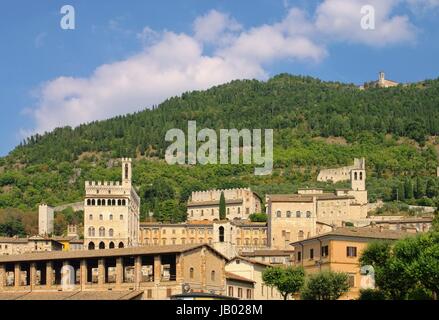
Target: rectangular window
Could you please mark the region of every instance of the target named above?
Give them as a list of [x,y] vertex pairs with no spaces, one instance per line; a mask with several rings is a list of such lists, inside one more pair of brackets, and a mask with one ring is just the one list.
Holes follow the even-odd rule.
[[252,294],[251,289],[247,289],[246,299],[247,298],[248,299],[252,299]]
[[353,288],[354,286],[355,288],[355,274],[350,274],[349,273],[348,278],[349,287]]
[[238,288],[238,298],[242,298],[242,288]]
[[148,289],[147,292],[147,297],[148,299],[152,299],[152,289]]
[[310,249],[310,258],[311,260],[314,259],[314,249]]
[[301,260],[301,252],[298,252],[297,255],[297,259],[299,263]]
[[228,291],[228,295],[231,297],[233,297],[233,287],[231,286],[229,286]]
[[327,246],[322,246],[321,251],[321,256],[323,257],[327,257],[329,254],[329,246],[325,245]]
[[354,247],[348,246],[346,251],[347,257],[357,257],[357,247]]

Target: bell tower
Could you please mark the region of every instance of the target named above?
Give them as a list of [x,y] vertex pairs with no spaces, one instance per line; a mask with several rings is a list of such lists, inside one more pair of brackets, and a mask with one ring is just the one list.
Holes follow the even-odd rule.
[[364,191],[366,190],[366,186],[365,182],[366,178],[366,171],[363,167],[363,169],[352,169],[351,172],[351,178],[350,176],[351,182],[351,189],[355,191]]
[[122,185],[125,186],[131,186],[132,173],[132,169],[131,162],[132,162],[131,158],[122,158]]

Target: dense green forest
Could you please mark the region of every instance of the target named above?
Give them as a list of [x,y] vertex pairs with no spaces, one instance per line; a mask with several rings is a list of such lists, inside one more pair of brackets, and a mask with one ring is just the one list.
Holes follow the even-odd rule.
[[[263,196],[267,193],[290,193],[304,186],[317,186],[330,190],[336,187],[347,187],[346,182],[335,185],[315,182],[320,168],[352,164],[353,157],[365,157],[368,171],[367,185],[371,202],[379,198],[387,201],[398,200],[413,204],[435,205],[439,192],[439,182],[436,175],[439,128],[439,79],[386,89],[374,88],[362,90],[353,85],[333,82],[325,82],[312,78],[281,74],[265,82],[254,80],[235,81],[203,91],[190,92],[167,100],[161,104],[137,113],[82,125],[76,128],[64,127],[42,135],[35,135],[25,140],[7,156],[0,159],[0,210],[0,214],[12,215],[10,207],[25,212],[33,212],[41,201],[56,205],[82,200],[85,180],[120,180],[120,168],[116,158],[131,156],[134,160],[133,179],[142,200],[142,220],[152,211],[157,220],[181,221],[185,218],[185,202],[192,191],[213,188],[250,187]],[[179,128],[186,132],[188,120],[197,120],[197,128],[212,128],[218,131],[223,128],[274,128],[274,173],[269,176],[254,176],[252,165],[169,166],[163,161],[164,153],[169,143],[164,138],[168,129]]]

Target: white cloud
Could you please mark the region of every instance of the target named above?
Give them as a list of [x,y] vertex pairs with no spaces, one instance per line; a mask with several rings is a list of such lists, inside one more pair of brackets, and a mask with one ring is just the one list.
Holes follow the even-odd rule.
[[[137,111],[161,102],[168,97],[178,95],[186,91],[204,89],[236,79],[253,78],[264,79],[268,77],[267,64],[283,59],[290,59],[318,63],[327,56],[326,45],[335,38],[339,40],[355,41],[369,45],[385,45],[410,39],[412,34],[411,25],[404,17],[390,15],[396,0],[382,0],[386,5],[377,0],[369,0],[378,7],[377,29],[381,27],[379,34],[365,36],[354,26],[359,23],[359,0],[325,0],[311,17],[305,12],[296,8],[291,8],[285,18],[278,22],[245,29],[229,15],[214,10],[194,20],[193,35],[166,31],[158,32],[146,27],[137,36],[144,44],[143,51],[122,61],[100,66],[88,77],[83,78],[67,77],[60,77],[43,84],[38,92],[36,106],[29,111],[36,123],[34,132],[42,132],[66,125],[76,126],[82,123],[108,118],[117,115]],[[210,55],[205,52],[206,44],[212,48]],[[113,27],[120,27],[117,22]]]
[[[392,12],[399,3],[399,0],[326,0],[319,5],[316,11],[315,25],[319,32],[329,37],[334,41],[346,41],[356,43],[360,43],[379,47],[414,40],[416,29],[410,22],[408,17],[403,15],[392,15]],[[364,30],[361,26],[361,20],[363,16],[360,9],[366,5],[371,5],[375,10],[375,30]]]

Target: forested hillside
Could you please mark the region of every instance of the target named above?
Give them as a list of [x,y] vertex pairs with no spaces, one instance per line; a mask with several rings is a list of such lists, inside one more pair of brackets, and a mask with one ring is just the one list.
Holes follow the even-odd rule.
[[[76,128],[64,127],[47,134],[30,137],[8,155],[0,160],[0,208],[15,208],[34,211],[39,202],[44,201],[54,205],[82,200],[84,180],[119,180],[120,170],[114,159],[121,157],[134,157],[134,182],[142,199],[142,217],[153,210],[157,219],[177,221],[184,219],[184,204],[191,191],[209,188],[250,186],[263,195],[269,192],[293,192],[300,186],[318,185],[330,189],[335,186],[315,183],[319,168],[351,164],[353,157],[366,157],[368,173],[368,187],[372,201],[378,198],[393,200],[398,189],[400,199],[410,203],[433,204],[439,193],[439,184],[436,178],[437,152],[439,129],[439,80],[431,80],[420,83],[392,88],[360,90],[354,85],[322,81],[308,77],[299,77],[282,74],[264,82],[254,80],[236,81],[204,91],[191,92],[169,99],[158,106],[133,114],[83,125]],[[197,120],[197,128],[271,128],[275,129],[274,173],[270,176],[254,177],[252,166],[169,166],[162,160],[168,143],[164,139],[166,131],[171,128],[180,128],[186,132],[188,120]]]

